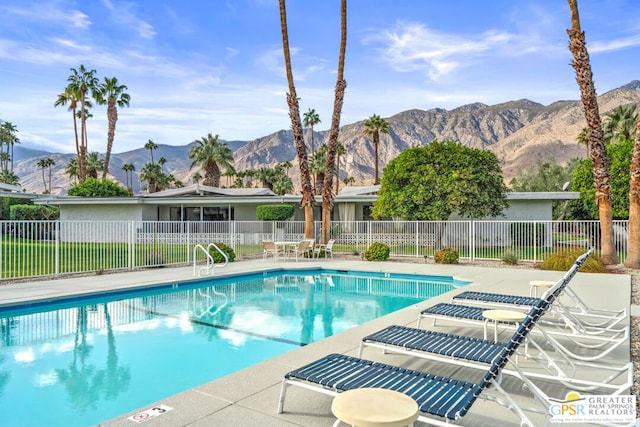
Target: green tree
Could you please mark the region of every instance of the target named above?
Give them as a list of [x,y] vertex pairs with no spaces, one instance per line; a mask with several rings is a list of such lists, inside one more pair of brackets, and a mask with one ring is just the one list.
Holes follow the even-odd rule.
[[105,179],[99,180],[95,178],[89,178],[82,183],[75,184],[69,189],[68,193],[70,196],[89,197],[123,197],[129,195],[129,191],[123,188],[116,183]]
[[327,146],[326,144],[322,144],[317,151],[310,155],[308,159],[310,171],[313,178],[313,187],[316,194],[321,194],[324,181],[326,164],[326,158]]
[[[611,180],[612,194],[612,215],[614,219],[629,219],[629,173],[634,143],[630,139],[622,142],[606,145]],[[592,220],[598,219],[599,212],[596,202],[596,188],[594,184],[593,163],[592,159],[584,159],[576,166],[573,172],[571,190],[580,192],[580,199],[569,201],[569,219]]]
[[116,77],[109,78],[105,77],[103,83],[97,86],[96,95],[96,100],[99,105],[107,104],[108,131],[107,136],[107,143],[103,171],[103,178],[105,178],[109,172],[110,159],[115,135],[116,124],[118,119],[117,107],[121,108],[128,107],[130,103],[130,95],[125,92],[128,89],[126,85],[120,85]]
[[11,185],[19,185],[19,178],[14,172],[6,170],[1,170],[0,173],[0,182]]
[[72,158],[69,162],[65,167],[65,172],[69,177],[75,181],[78,175],[77,160],[77,158]]
[[[571,183],[573,170],[580,164],[580,159],[572,159],[564,166],[554,163],[543,163],[538,161],[536,165],[524,170],[510,181],[509,186],[512,191],[523,192],[549,192],[565,191],[569,188],[565,186]],[[554,200],[552,203],[553,219],[564,219],[567,214],[568,203],[565,201]]]
[[[72,112],[74,135],[76,150],[76,156],[80,155],[80,146],[78,134],[77,119],[77,106],[79,99],[79,93],[76,92],[74,87],[69,85],[65,89],[63,93],[59,94],[57,99],[54,103],[54,107],[63,106],[69,104],[68,111]],[[75,173],[74,177],[78,177],[77,170],[77,161],[76,159]]]
[[628,106],[620,106],[616,107],[608,113],[606,115],[603,122],[604,142],[607,144],[629,140],[633,140],[635,135],[637,116],[635,105],[630,105]]
[[588,130],[588,136],[590,151],[590,157],[593,161],[594,171],[594,182],[596,186],[596,204],[598,208],[601,233],[602,262],[606,265],[618,264],[618,257],[614,243],[612,216],[612,201],[609,168],[597,98],[589,56],[586,46],[585,34],[581,29],[577,0],[568,0],[571,16],[572,28],[567,30],[569,38],[569,49],[573,55],[572,65],[576,72],[576,80],[580,89],[582,103]]
[[439,221],[448,220],[455,212],[463,217],[477,218],[499,216],[507,206],[506,195],[507,189],[503,181],[501,168],[497,157],[490,151],[466,147],[455,141],[433,142],[428,145],[405,150],[385,167],[378,199],[373,206],[372,214],[375,218],[388,217],[400,217],[405,220],[424,220]]
[[216,187],[220,186],[221,169],[227,170],[233,167],[233,152],[226,143],[220,143],[218,139],[218,135],[213,136],[210,132],[208,135],[196,141],[196,144],[189,150],[189,158],[193,160],[191,167],[192,168],[196,165],[200,165],[204,172],[204,185]]
[[374,185],[379,184],[379,148],[380,134],[389,134],[389,124],[378,115],[374,114],[364,122],[364,128],[363,133],[366,135],[371,135],[372,137],[374,149],[374,158],[375,166]]

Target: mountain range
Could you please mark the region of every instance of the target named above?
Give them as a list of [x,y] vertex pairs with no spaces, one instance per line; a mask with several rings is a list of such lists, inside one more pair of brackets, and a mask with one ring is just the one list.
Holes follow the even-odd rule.
[[[573,158],[586,158],[586,146],[577,144],[577,137],[586,124],[582,105],[579,100],[559,100],[547,106],[524,99],[489,106],[481,103],[468,104],[451,110],[436,108],[427,110],[413,109],[385,118],[389,125],[389,135],[381,135],[379,150],[380,174],[386,164],[406,148],[427,144],[434,140],[456,140],[470,147],[492,150],[501,162],[504,178],[507,183],[521,171],[539,162],[554,162],[562,164]],[[288,171],[295,184],[299,181],[293,136],[291,130],[282,130],[251,141],[225,141],[234,153],[235,167],[238,171],[272,166],[289,160],[295,165]],[[42,193],[44,189],[42,170],[36,166],[39,159],[50,157],[56,163],[52,170],[52,194],[63,195],[73,182],[64,172],[64,168],[75,155],[34,150],[16,144],[14,148],[14,171],[20,178],[20,183],[27,192]],[[346,148],[346,155],[341,157],[339,169],[341,182],[347,176],[355,178],[355,184],[366,185],[373,183],[374,167],[374,153],[371,137],[363,135],[363,120],[340,127],[339,140]],[[164,172],[172,174],[186,185],[190,184],[196,169],[190,170],[191,160],[187,157],[194,141],[181,146],[160,145],[154,152],[154,159],[165,158]],[[618,105],[640,104],[640,81],[635,81],[598,96],[600,114],[604,116]],[[121,169],[124,164],[133,163],[135,167],[134,193],[140,192],[140,183],[136,175],[150,159],[149,150],[141,149],[112,154],[110,169],[114,179],[125,183],[125,173]],[[314,132],[315,147],[321,145],[328,136],[328,130]],[[306,142],[310,144],[310,129],[305,129]]]

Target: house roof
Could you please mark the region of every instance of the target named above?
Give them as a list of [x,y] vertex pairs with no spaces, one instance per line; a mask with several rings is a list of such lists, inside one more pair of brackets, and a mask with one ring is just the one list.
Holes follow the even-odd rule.
[[192,185],[179,188],[171,189],[153,193],[147,194],[141,197],[150,198],[185,197],[190,196],[232,196],[236,197],[265,196],[277,196],[274,192],[267,188],[223,188],[207,186],[196,183]]

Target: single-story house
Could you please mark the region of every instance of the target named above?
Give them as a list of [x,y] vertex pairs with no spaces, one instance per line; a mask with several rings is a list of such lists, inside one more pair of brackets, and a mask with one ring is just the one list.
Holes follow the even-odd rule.
[[[51,196],[38,198],[34,203],[39,204],[58,206],[60,210],[60,219],[65,221],[82,220],[104,220],[117,221],[126,220],[151,221],[256,221],[256,206],[267,204],[278,204],[282,203],[299,206],[300,195],[277,195],[267,188],[219,188],[195,184],[186,187],[130,197],[87,198],[70,196]],[[492,218],[517,221],[522,220],[552,220],[552,201],[579,199],[579,192],[510,192],[508,196],[509,208],[505,210],[503,218]],[[362,186],[344,187],[335,198],[334,203],[333,219],[337,221],[371,221],[371,208],[377,198],[379,186]],[[321,196],[317,196],[314,216],[317,221],[321,218]],[[297,208],[293,220],[304,220],[304,211]]]

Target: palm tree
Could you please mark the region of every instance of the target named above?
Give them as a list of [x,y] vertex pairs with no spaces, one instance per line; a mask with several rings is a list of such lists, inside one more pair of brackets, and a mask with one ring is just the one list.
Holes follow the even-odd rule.
[[79,69],[71,68],[72,73],[67,80],[69,84],[68,88],[80,102],[81,125],[80,140],[78,155],[78,178],[81,183],[86,179],[86,155],[87,151],[86,130],[86,121],[87,117],[86,112],[88,97],[94,97],[97,89],[98,80],[95,76],[96,70],[87,70],[84,65],[80,65]]
[[161,170],[163,171],[164,174],[164,166],[167,162],[166,158],[162,157],[160,157],[157,163],[161,166]]
[[36,166],[42,169],[42,177],[44,189],[43,194],[47,194],[48,193],[46,180],[45,179],[45,170],[47,167],[47,160],[52,160],[50,158],[46,158],[42,159],[39,159]]
[[309,156],[309,166],[313,179],[313,187],[316,195],[322,193],[322,188],[324,180],[326,163],[326,155],[327,147],[324,143],[316,152]]
[[132,163],[126,163],[121,168],[125,173],[126,184],[128,189],[130,193],[132,192],[133,174],[135,170],[135,165]]
[[103,83],[99,85],[96,94],[97,104],[102,105],[107,104],[108,131],[107,138],[107,144],[104,162],[103,175],[105,179],[109,171],[109,166],[112,148],[115,134],[116,124],[118,117],[117,107],[128,107],[130,102],[130,95],[125,92],[128,89],[126,85],[120,85],[116,77],[109,78],[105,77]]
[[19,185],[19,177],[13,172],[6,170],[1,170],[0,173],[0,182],[11,185]]
[[364,122],[364,129],[363,133],[366,135],[372,135],[374,150],[375,174],[374,181],[374,185],[379,184],[379,159],[378,150],[380,137],[380,133],[387,134],[389,133],[389,124],[383,119],[379,115],[373,114],[369,119]]
[[144,148],[150,151],[151,159],[151,163],[154,163],[153,156],[153,150],[154,150],[158,149],[158,145],[151,139],[149,139],[147,143],[144,146]]
[[343,183],[347,186],[354,183],[355,182],[355,178],[352,176],[348,176],[350,177],[346,177],[343,181]]
[[197,171],[196,171],[192,177],[192,181],[197,184],[202,178],[201,174]]
[[87,178],[91,178],[98,179],[98,171],[103,171],[104,165],[104,159],[99,159],[99,152],[90,152],[86,159],[86,168]]
[[[11,172],[14,168],[14,145],[20,142],[19,137],[18,139],[17,134],[18,128],[11,122],[3,121],[0,127],[0,133],[2,136],[1,141],[2,145],[7,145],[7,152],[11,151],[8,159],[7,160],[11,162]],[[4,169],[7,169],[7,166],[5,165]],[[0,145],[0,147],[0,153],[2,150]]]
[[155,163],[151,162],[144,165],[140,172],[140,180],[147,183],[147,189],[148,193],[154,193],[158,191],[161,187],[162,175],[164,175],[161,170],[159,165]]
[[596,201],[599,213],[601,232],[602,260],[606,265],[617,264],[618,258],[614,243],[611,198],[611,189],[609,175],[609,164],[605,145],[594,83],[588,52],[586,46],[585,35],[580,26],[579,14],[577,0],[568,0],[571,12],[572,28],[567,31],[569,38],[569,48],[573,55],[572,65],[576,71],[576,79],[579,86],[588,129],[588,138],[591,151],[590,156],[594,165],[594,178],[596,189]]
[[304,113],[303,118],[303,126],[310,127],[311,133],[311,145],[310,145],[312,155],[315,151],[314,138],[314,125],[321,123],[319,116],[314,109],[309,109],[308,112]]
[[69,162],[65,167],[65,173],[71,178],[75,180],[78,176],[77,158],[72,158]]
[[586,149],[587,158],[589,158],[590,154],[589,140],[588,137],[588,128],[584,127],[581,131],[576,139],[578,144],[580,145],[584,145]]
[[605,144],[631,140],[633,139],[635,135],[637,118],[636,107],[635,105],[630,105],[626,107],[622,106],[616,107],[608,113],[607,113],[603,124],[604,140]]
[[281,166],[285,169],[285,173],[287,174],[288,177],[288,171],[292,166],[292,161],[288,160],[286,161],[281,163]]
[[339,192],[339,182],[340,184],[339,175],[339,169],[340,157],[345,155],[346,154],[346,150],[343,144],[339,142],[338,142],[336,146],[336,171],[335,175],[336,177],[336,181],[335,194],[337,195]]
[[326,160],[326,164],[322,195],[322,242],[327,243],[330,238],[330,227],[331,215],[333,208],[334,195],[332,191],[334,170],[338,140],[340,120],[345,90],[348,83],[344,79],[344,66],[346,50],[347,31],[347,0],[341,0],[341,40],[339,54],[337,75],[334,99],[334,105],[331,125],[329,133]]
[[624,266],[635,269],[640,269],[640,120],[636,120],[636,126],[634,146],[631,162],[630,171],[629,213],[628,247],[627,252],[627,256],[624,262]]
[[207,136],[197,140],[195,145],[189,150],[189,158],[194,160],[190,168],[198,164],[204,169],[204,184],[209,186],[218,187],[220,184],[221,168],[227,170],[232,167],[233,160],[233,153],[226,143],[219,143],[218,139],[218,135],[213,136],[210,132]]
[[299,109],[298,99],[293,78],[288,36],[285,0],[279,0],[279,5],[282,35],[283,49],[288,86],[287,101],[296,151],[299,164],[302,193],[301,206],[303,207],[305,216],[305,238],[314,238],[313,209],[315,202],[314,192],[312,187],[307,155]]
[[[69,104],[68,111],[72,111],[73,124],[75,141],[76,149],[76,156],[78,157],[80,154],[80,147],[78,135],[77,122],[77,111],[78,95],[75,91],[71,86],[67,86],[62,94],[59,94],[57,99],[54,104],[54,107],[63,106]],[[77,172],[77,166],[76,169]]]

